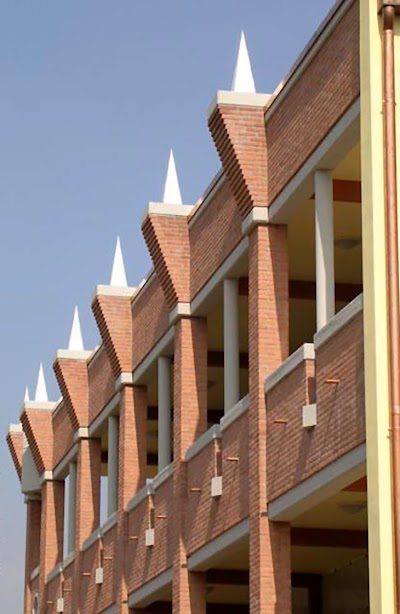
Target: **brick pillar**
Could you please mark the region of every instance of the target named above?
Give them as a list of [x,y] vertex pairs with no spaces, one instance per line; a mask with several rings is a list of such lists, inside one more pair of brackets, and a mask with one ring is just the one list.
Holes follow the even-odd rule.
[[64,514],[64,481],[52,481],[46,480],[42,487],[41,521],[40,540],[40,571],[39,580],[40,612],[46,612],[46,592],[45,587],[47,576],[52,569],[63,559]]
[[173,491],[174,495],[173,512],[175,532],[174,537],[173,588],[173,614],[206,614],[205,574],[188,572],[185,542],[185,511],[187,507],[187,491],[185,455],[187,450],[193,443],[207,428],[207,334],[206,321],[199,318],[180,319],[175,326],[174,389],[174,458]]
[[41,501],[28,498],[26,506],[26,540],[25,563],[25,587],[24,610],[24,614],[31,614],[33,605],[30,583],[30,577],[32,572],[40,564],[40,544],[41,522]]
[[83,543],[88,536],[99,526],[100,510],[100,486],[101,464],[101,443],[99,439],[81,439],[79,443],[77,462],[76,496],[75,525],[75,554],[74,573],[72,597],[72,612],[81,612],[80,593],[81,579],[81,559],[80,550]]
[[114,570],[115,585],[117,592],[116,601],[118,614],[128,614],[129,610],[127,602],[128,598],[126,578],[127,572],[126,554],[128,542],[128,515],[126,511],[127,505],[134,494],[145,485],[146,477],[147,453],[147,388],[137,386],[131,387],[125,386],[121,391],[119,427],[118,514],[117,538],[118,544],[116,551]]
[[249,504],[250,508],[250,614],[286,614],[291,611],[291,583],[290,528],[288,524],[270,522],[267,517],[267,467],[266,463],[267,437],[267,424],[264,379],[277,368],[288,355],[288,276],[287,231],[285,226],[257,226],[250,235],[249,260],[249,392],[250,396],[249,419],[249,466],[251,471]]

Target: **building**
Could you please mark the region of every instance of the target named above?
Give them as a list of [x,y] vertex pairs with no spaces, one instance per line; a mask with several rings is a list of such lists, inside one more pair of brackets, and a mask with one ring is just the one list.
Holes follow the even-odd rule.
[[[25,498],[27,514],[25,590],[25,612],[224,614],[368,612],[390,614],[400,611],[399,428],[399,346],[396,149],[399,139],[395,98],[399,99],[400,4],[399,0],[339,0],[278,90],[270,96],[256,93],[243,42],[232,92],[218,92],[209,112],[208,125],[221,161],[221,170],[196,206],[183,205],[171,157],[163,203],[149,203],[141,226],[155,268],[138,289],[127,287],[118,245],[111,284],[95,288],[93,311],[102,342],[95,351],[83,351],[77,315],[74,320],[69,350],[58,350],[53,368],[62,393],[59,403],[48,403],[41,376],[35,401],[24,400],[20,425],[9,427],[8,442]],[[101,490],[107,494],[107,518],[100,519]]]

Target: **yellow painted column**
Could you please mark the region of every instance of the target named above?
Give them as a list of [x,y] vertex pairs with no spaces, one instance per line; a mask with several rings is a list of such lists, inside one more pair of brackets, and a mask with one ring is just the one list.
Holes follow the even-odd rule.
[[394,578],[392,520],[388,367],[385,243],[383,129],[382,108],[382,74],[381,19],[378,15],[377,0],[360,0],[361,68],[361,138],[362,194],[363,262],[365,378],[367,456],[370,612],[374,614],[394,614]]

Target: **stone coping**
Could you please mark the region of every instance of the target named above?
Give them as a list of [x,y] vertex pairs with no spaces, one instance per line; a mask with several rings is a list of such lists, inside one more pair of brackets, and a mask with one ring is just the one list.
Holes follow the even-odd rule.
[[152,481],[148,480],[150,481],[141,489],[137,492],[129,502],[127,506],[127,511],[129,512],[136,508],[136,507],[148,497],[154,495],[154,490]]
[[186,462],[190,461],[193,458],[198,454],[206,447],[215,439],[221,438],[221,431],[220,426],[216,424],[211,427],[196,440],[192,446],[187,450],[185,458]]
[[246,395],[221,418],[220,422],[221,432],[223,432],[233,423],[237,420],[248,411],[250,398],[249,395]]
[[153,490],[155,491],[173,475],[173,464],[172,462],[166,466],[153,478],[152,483]]
[[357,315],[363,311],[363,294],[361,293],[333,317],[325,326],[315,333],[314,338],[314,346],[316,350],[329,340],[354,319]]
[[117,524],[117,518],[118,520],[117,512],[115,512],[109,516],[102,526],[95,529],[92,533],[83,543],[82,547],[82,551],[89,549],[95,542],[103,536]]
[[267,393],[301,364],[304,360],[315,360],[315,356],[314,345],[311,343],[306,343],[301,346],[293,353],[269,376],[265,379],[265,392]]

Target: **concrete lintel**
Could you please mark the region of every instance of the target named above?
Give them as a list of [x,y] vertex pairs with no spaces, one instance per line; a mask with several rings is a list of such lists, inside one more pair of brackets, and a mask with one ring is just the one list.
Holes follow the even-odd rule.
[[152,483],[148,483],[134,495],[127,505],[127,511],[129,512],[134,509],[148,497],[154,495],[154,489]]
[[133,384],[133,373],[131,372],[122,372],[118,378],[115,383],[115,389],[116,391],[120,391],[122,387],[127,386],[129,386]]
[[154,578],[132,593],[128,597],[128,607],[145,607],[157,600],[157,594],[162,590],[172,583],[172,567]]
[[268,517],[275,521],[291,521],[301,514],[314,507],[348,485],[360,479],[366,475],[366,444],[362,444],[333,462],[323,469],[268,504]]
[[213,441],[221,438],[221,430],[219,425],[216,424],[211,427],[196,440],[194,444],[192,444],[186,453],[185,459],[187,463],[198,454]]
[[92,350],[84,351],[61,349],[57,350],[54,362],[59,359],[76,360],[86,361],[90,358],[92,354]]
[[229,277],[231,271],[241,258],[245,255],[248,250],[249,244],[249,237],[244,237],[204,286],[193,299],[191,303],[191,311],[192,315],[196,315],[197,311],[198,311],[214,289],[220,284],[221,284],[224,278]]
[[265,379],[265,391],[266,393],[274,387],[283,379],[299,366],[304,360],[315,360],[315,356],[314,345],[311,343],[306,343],[301,346],[293,353],[269,376]]
[[170,311],[169,318],[170,324],[173,325],[179,318],[186,317],[190,317],[191,313],[191,304],[186,302],[180,302]]
[[244,414],[248,411],[250,398],[249,395],[247,395],[244,397],[221,418],[220,422],[221,432],[223,432],[233,423],[237,420]]
[[69,467],[70,462],[72,462],[76,459],[78,452],[78,444],[76,441],[74,444],[63,458],[59,462],[54,469],[53,472],[54,479],[60,479],[64,477],[68,473]]
[[363,311],[363,294],[360,294],[340,311],[322,328],[314,334],[314,347],[316,351],[319,348],[348,324],[359,314]]
[[159,356],[163,355],[166,351],[167,347],[173,342],[174,338],[174,328],[170,327],[163,336],[156,344],[153,348],[133,372],[133,384],[139,384],[141,379],[146,372],[153,364],[157,360]]
[[192,205],[187,205],[173,204],[154,202],[149,202],[147,206],[144,211],[142,218],[142,225],[146,219],[150,215],[154,215],[172,217],[183,217],[187,218],[195,207]]
[[171,461],[171,463],[164,467],[153,479],[152,485],[154,492],[173,475],[173,464]]
[[343,158],[358,142],[360,138],[360,128],[359,124],[360,114],[360,99],[357,99],[349,109],[341,118],[324,139],[269,207],[269,223],[282,224],[288,223],[293,212],[305,201],[309,200],[314,191],[314,172],[319,168],[329,169],[333,170]]
[[269,212],[268,207],[257,206],[253,207],[242,223],[242,234],[246,235],[250,234],[255,227],[259,225],[267,225],[269,221]]
[[35,580],[38,577],[40,573],[40,565],[39,565],[31,572],[30,576],[30,580],[31,582]]
[[92,304],[97,296],[122,297],[126,297],[130,298],[134,295],[138,288],[132,287],[117,286],[103,285],[97,285],[94,290],[92,296]]
[[120,402],[120,393],[116,392],[114,396],[110,400],[100,413],[88,427],[89,437],[95,437],[99,429],[103,426],[110,415],[114,413]]
[[240,522],[233,527],[214,539],[204,546],[193,553],[188,559],[188,569],[191,571],[203,571],[211,567],[216,556],[220,554],[229,547],[240,541],[248,535],[249,531],[249,519],[247,518]]
[[222,105],[228,105],[244,107],[264,108],[272,96],[268,94],[258,93],[238,92],[219,90],[209,106],[207,118],[210,118],[217,106]]

